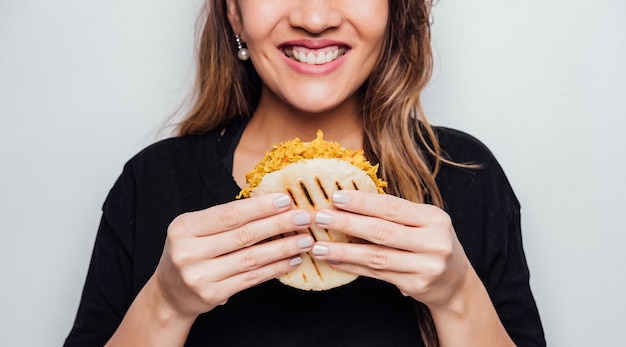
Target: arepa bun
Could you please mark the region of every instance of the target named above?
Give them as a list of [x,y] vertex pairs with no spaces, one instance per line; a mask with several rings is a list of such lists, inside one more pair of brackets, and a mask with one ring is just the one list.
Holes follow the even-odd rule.
[[[294,208],[316,211],[323,209],[334,209],[331,199],[333,193],[342,189],[358,190],[375,193],[379,192],[376,184],[367,173],[346,161],[332,158],[318,159],[306,159],[287,165],[279,170],[268,173],[264,176],[258,186],[251,191],[250,196],[260,195],[279,192],[290,195],[294,203]],[[292,271],[277,278],[284,284],[304,290],[325,290],[343,285],[355,280],[358,276],[331,268],[325,261],[316,259],[307,254],[303,254],[303,263]],[[344,234],[336,231],[320,228],[313,224],[307,231],[317,241],[352,242],[351,238]]]

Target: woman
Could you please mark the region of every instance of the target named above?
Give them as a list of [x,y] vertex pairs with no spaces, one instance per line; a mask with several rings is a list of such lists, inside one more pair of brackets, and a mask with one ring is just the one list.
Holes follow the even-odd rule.
[[[129,161],[107,199],[77,319],[65,345],[152,346],[244,346],[248,345],[293,346],[544,346],[542,327],[528,283],[528,272],[521,244],[518,203],[500,167],[486,148],[469,136],[449,129],[430,127],[421,113],[420,94],[432,73],[428,1],[362,1],[208,0],[199,53],[195,106],[178,127],[180,136],[151,146]],[[245,175],[274,144],[295,138],[313,139],[320,128],[327,138],[353,150],[363,148],[371,161],[380,164],[382,178],[389,182],[386,196],[346,190],[332,196],[337,210],[323,210],[313,215],[293,208],[288,196],[277,194],[233,201],[245,183]],[[328,292],[306,292],[287,287],[272,279],[297,267],[305,251],[330,262],[337,268],[360,275],[356,281]],[[258,244],[274,235],[308,228],[313,223],[368,240],[370,244],[319,243],[302,234]]]

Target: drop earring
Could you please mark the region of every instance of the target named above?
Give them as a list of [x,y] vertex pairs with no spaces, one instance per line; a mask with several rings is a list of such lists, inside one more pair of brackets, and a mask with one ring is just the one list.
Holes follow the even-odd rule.
[[249,53],[246,47],[244,47],[239,35],[235,35],[235,39],[237,46],[238,51],[237,54],[238,58],[242,61],[246,61],[250,58]]

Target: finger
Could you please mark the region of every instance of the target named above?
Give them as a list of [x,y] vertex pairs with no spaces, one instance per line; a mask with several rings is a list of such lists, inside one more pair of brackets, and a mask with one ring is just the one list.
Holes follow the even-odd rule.
[[311,254],[317,259],[330,261],[330,264],[349,264],[365,268],[371,272],[380,272],[387,271],[399,273],[420,273],[429,272],[428,265],[433,263],[432,257],[426,254],[416,253],[369,244],[331,243],[333,242],[319,242],[314,245]]
[[250,272],[267,265],[278,262],[282,260],[295,258],[300,254],[307,252],[312,248],[314,240],[309,234],[300,234],[263,243],[250,247],[222,256],[211,261],[211,267],[216,280],[223,280],[243,273]]
[[[381,254],[376,251],[366,250],[357,250],[353,253],[350,249],[354,247],[347,247],[348,252],[344,252],[333,244],[328,244],[329,250],[328,255],[323,257],[315,256],[317,258],[326,260],[330,266],[336,269],[361,276],[369,277],[390,283],[395,285],[399,288],[404,288],[408,286],[409,278],[413,279],[409,282],[417,283],[426,286],[428,282],[426,280],[430,276],[424,276],[417,267],[414,268],[413,264],[420,264],[424,261],[418,258],[425,258],[420,255],[412,259],[407,259],[405,254],[399,256],[397,255]],[[316,243],[313,254],[320,244]]]
[[238,228],[206,236],[168,237],[168,241],[170,246],[172,257],[174,262],[182,266],[195,263],[202,260],[215,258],[250,246],[271,238],[278,235],[291,234],[295,232],[309,227],[311,220],[309,212],[300,210],[289,210],[277,215],[258,220],[253,221]]
[[232,230],[252,221],[280,213],[290,208],[291,204],[291,200],[287,194],[268,194],[262,196],[233,201],[221,205],[217,205],[204,210],[182,214],[175,219],[170,225],[168,229],[168,233],[201,236],[211,235],[227,230]]
[[442,219],[445,224],[449,219],[448,215],[440,209],[432,205],[424,204],[417,204],[395,196],[384,194],[376,194],[353,190],[341,190],[334,193],[332,196],[334,206],[340,209],[365,215],[373,216],[401,224],[413,226],[422,226],[431,224],[438,219]]
[[231,296],[246,289],[275,278],[292,270],[302,262],[300,255],[289,259],[285,259],[234,275],[219,281],[213,280],[209,274],[213,266],[209,261],[202,266],[198,264],[192,268],[186,269],[184,276],[186,280],[186,284],[205,302],[213,306],[224,305]]
[[207,237],[208,241],[203,241],[205,245],[206,254],[215,257],[242,249],[253,245],[276,236],[287,234],[309,228],[311,221],[310,213],[302,210],[290,210],[278,215],[253,221],[237,228]]
[[248,271],[241,273],[225,279],[221,283],[221,285],[233,294],[252,287],[287,273],[291,271],[303,261],[300,257],[294,257],[294,258],[282,260]]
[[418,228],[410,227],[386,220],[337,210],[321,210],[316,213],[315,218],[315,223],[320,227],[344,233],[376,244],[394,248],[416,252],[425,251],[424,236]]

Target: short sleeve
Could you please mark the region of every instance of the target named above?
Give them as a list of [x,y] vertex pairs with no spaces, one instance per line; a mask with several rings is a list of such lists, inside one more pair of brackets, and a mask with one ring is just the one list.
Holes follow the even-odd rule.
[[97,235],[80,303],[75,322],[63,346],[103,346],[113,334],[119,325],[134,296],[132,285],[132,258],[134,219],[134,180],[132,171],[127,167],[110,191],[103,207],[103,213]]
[[503,170],[489,149],[476,139],[469,135],[452,129],[438,128],[438,135],[441,147],[452,161],[459,163],[472,163],[476,167],[468,168],[444,164],[436,180],[444,201],[444,208],[450,215],[457,235],[470,261],[486,288],[497,312],[505,328],[516,344],[523,347],[541,347],[546,345],[542,325],[529,282],[530,275],[523,247],[520,217],[520,204]]

